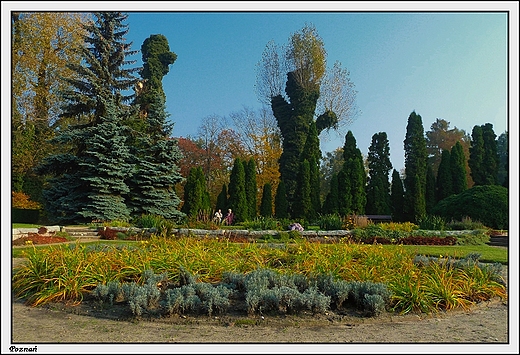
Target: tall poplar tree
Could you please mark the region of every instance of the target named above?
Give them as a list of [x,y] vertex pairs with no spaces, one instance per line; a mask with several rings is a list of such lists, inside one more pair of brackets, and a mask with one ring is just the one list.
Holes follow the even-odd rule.
[[368,157],[369,176],[366,191],[367,198],[366,209],[366,214],[387,215],[391,214],[390,191],[389,173],[392,169],[392,165],[390,159],[389,144],[386,132],[380,132],[373,135],[371,144],[369,148]]
[[[133,74],[139,68],[125,69],[126,65],[135,63],[125,57],[136,53],[131,48],[131,43],[126,43],[124,37],[128,30],[125,21],[128,17],[119,12],[95,12],[93,21],[86,24],[85,46],[79,49],[83,61],[79,64],[71,62],[68,66],[76,75],[64,79],[71,87],[63,92],[64,105],[62,117],[80,122],[62,131],[53,142],[59,145],[62,153],[49,157],[38,168],[39,174],[50,174],[51,178],[43,193],[50,219],[78,223],[90,222],[94,219],[101,220],[128,219],[129,211],[125,204],[121,202],[128,188],[121,180],[121,175],[133,173],[127,168],[128,150],[126,146],[126,133],[122,123],[132,111],[128,103],[133,99],[133,94],[125,94],[134,84],[136,80]],[[115,203],[113,208],[104,208],[111,203]]]
[[406,136],[404,141],[405,163],[405,178],[404,182],[405,194],[405,219],[414,223],[422,219],[426,214],[426,198],[425,200],[426,186],[427,158],[426,143],[421,116],[414,111],[409,116],[406,131]]

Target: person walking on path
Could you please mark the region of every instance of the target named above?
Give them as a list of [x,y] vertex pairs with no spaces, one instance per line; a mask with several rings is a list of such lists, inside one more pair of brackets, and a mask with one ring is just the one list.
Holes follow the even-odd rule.
[[220,208],[219,210],[215,212],[214,219],[213,219],[215,223],[221,224],[223,215]]
[[233,223],[234,219],[234,214],[232,213],[232,209],[228,209],[228,211],[225,217],[225,221],[227,225],[231,225]]

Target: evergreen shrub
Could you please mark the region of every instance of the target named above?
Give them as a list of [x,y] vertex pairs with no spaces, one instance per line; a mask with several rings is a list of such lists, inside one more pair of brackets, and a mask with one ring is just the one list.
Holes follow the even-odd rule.
[[479,221],[486,226],[490,228],[503,230],[508,228],[509,214],[508,193],[508,189],[502,186],[496,185],[486,185],[482,186],[475,186],[457,195],[453,195],[442,200],[437,203],[432,212],[434,214],[443,217],[448,220],[461,220],[466,217]]

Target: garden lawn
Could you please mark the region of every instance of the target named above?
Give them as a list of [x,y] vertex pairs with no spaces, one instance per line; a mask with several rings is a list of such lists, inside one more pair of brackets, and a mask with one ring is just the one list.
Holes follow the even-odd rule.
[[[508,264],[508,248],[493,247],[488,245],[447,246],[429,246],[403,245],[402,248],[409,249],[417,255],[421,255],[437,257],[442,256],[450,256],[456,258],[463,258],[472,253],[477,253],[481,255],[480,260],[481,262],[490,263],[495,263]],[[111,240],[100,241],[84,242],[85,245],[132,245],[138,243],[134,241]],[[12,251],[12,257],[15,258],[25,257],[25,252],[30,249],[36,248],[38,250],[47,248],[50,246],[41,245],[43,246],[33,246],[13,248]],[[393,245],[383,245],[383,248],[390,249],[396,248],[399,246]]]
[[[453,246],[426,246],[409,245],[404,247],[413,251],[417,255],[423,255],[437,257],[445,257],[450,256],[458,259],[463,258],[472,253],[477,253],[481,255],[479,260],[484,263],[493,263],[508,264],[508,249],[501,247],[494,247],[487,245],[475,245]],[[384,246],[390,248],[397,246]]]

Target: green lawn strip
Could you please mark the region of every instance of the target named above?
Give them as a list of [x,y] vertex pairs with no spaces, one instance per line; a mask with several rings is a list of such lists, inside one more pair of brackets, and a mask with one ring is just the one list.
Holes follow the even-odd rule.
[[[486,245],[451,246],[437,246],[403,245],[402,247],[412,250],[417,255],[421,255],[437,257],[441,256],[451,256],[457,258],[462,258],[471,253],[481,253],[480,262],[508,264],[508,250],[505,248],[499,248]],[[85,242],[82,244],[85,244],[130,245],[137,242],[133,241],[115,240],[106,240],[100,241]],[[48,245],[43,245],[39,246],[32,246],[12,248],[12,257],[22,257],[25,250],[34,248],[41,249],[49,247]],[[401,246],[389,245],[384,245],[383,248],[395,248]],[[75,242],[71,242],[67,244],[74,243]]]
[[[481,255],[479,259],[480,262],[489,263],[493,263],[508,264],[508,249],[489,246],[487,245],[475,245],[453,246],[439,246],[417,245],[405,245],[404,247],[412,250],[417,255],[422,255],[436,257],[442,256],[445,257],[450,256],[459,259],[464,257],[471,253],[477,253]],[[396,246],[387,246],[391,248]]]
[[34,224],[20,223],[13,223],[12,226],[13,229],[26,228],[38,228],[42,226],[40,225]]

